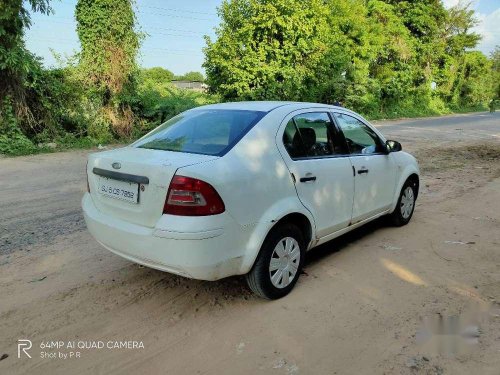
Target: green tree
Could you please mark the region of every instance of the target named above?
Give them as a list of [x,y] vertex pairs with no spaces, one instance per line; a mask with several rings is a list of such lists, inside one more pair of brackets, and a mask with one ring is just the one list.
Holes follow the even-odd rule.
[[370,78],[376,83],[372,98],[378,105],[376,111],[384,113],[388,107],[400,106],[413,96],[416,57],[415,48],[415,41],[410,31],[405,25],[394,6],[386,2],[377,0],[369,0],[368,6],[370,21],[370,28],[375,56],[370,62]]
[[[449,82],[445,82],[450,88],[447,99],[453,107],[473,106],[485,101],[483,94],[489,97],[491,90],[491,86],[488,81],[490,73],[485,65],[488,65],[486,56],[479,52],[470,53],[470,49],[475,48],[481,38],[479,34],[473,32],[472,29],[478,22],[469,4],[464,4],[460,3],[448,10],[447,19],[444,30],[446,43],[446,58],[451,64],[447,67],[452,70],[453,74],[447,76]],[[483,93],[475,92],[480,81],[483,86],[482,89]]]
[[476,47],[482,36],[471,30],[479,23],[475,16],[474,10],[470,8],[470,4],[459,3],[448,10],[446,19],[444,32],[446,41],[446,52],[451,55],[456,56],[462,55],[467,49],[471,49]]
[[206,70],[208,86],[221,95],[223,99],[299,99],[304,87],[304,81],[313,74],[314,67],[319,63],[327,48],[328,32],[327,22],[328,8],[322,0],[224,0],[218,10],[222,21],[216,30],[217,40],[213,41],[206,36],[205,60],[204,65]]
[[26,97],[26,89],[29,72],[39,68],[39,64],[26,49],[23,38],[25,29],[31,26],[31,22],[30,11],[46,14],[50,14],[51,10],[49,4],[49,0],[4,0],[0,2],[0,100],[10,95],[17,117],[22,118],[30,117],[30,111],[27,106]]
[[492,66],[493,84],[494,82],[493,93],[493,99],[500,101],[500,46],[498,45],[497,45],[494,50],[491,54],[490,58],[491,58]]
[[[132,97],[135,90],[134,74],[136,70],[136,58],[140,44],[140,36],[135,29],[135,15],[132,8],[133,0],[79,0],[76,7],[75,15],[77,23],[77,32],[81,43],[80,62],[81,77],[88,88],[99,97],[103,107],[103,116],[111,123],[114,133],[120,136],[129,136],[132,132],[134,121],[134,116],[127,99]],[[106,132],[105,127],[101,131]]]
[[326,7],[325,16],[326,20],[320,39],[322,50],[318,63],[310,64],[309,72],[302,89],[301,100],[316,101],[327,103],[342,101],[347,105],[362,108],[365,102],[370,102],[369,95],[370,82],[369,73],[369,61],[374,58],[373,43],[373,36],[370,31],[368,13],[364,0],[329,0],[324,3]]
[[463,65],[462,74],[462,80],[459,93],[459,106],[463,108],[472,107],[482,103],[487,103],[491,100],[493,91],[492,80],[492,62],[482,53],[478,51],[472,51],[470,52],[466,52]]
[[174,78],[174,74],[170,71],[161,67],[152,67],[154,68],[141,69],[140,74],[140,79],[143,80],[151,80],[158,83],[165,82],[169,82]]
[[329,103],[340,100],[348,106],[371,116],[395,116],[445,112],[447,106],[458,107],[483,105],[491,90],[486,57],[479,52],[470,52],[479,42],[479,36],[472,31],[477,22],[469,4],[460,3],[447,11],[440,0],[322,0],[287,1],[253,0],[224,0],[219,10],[221,23],[216,30],[216,41],[207,38],[204,64],[207,74],[207,81],[212,91],[220,94],[224,100],[259,99],[305,100]]
[[201,72],[192,71],[180,76],[176,76],[175,79],[179,80],[194,81],[198,81],[202,82],[206,79],[205,78]]
[[119,94],[131,81],[133,73],[136,67],[136,58],[139,46],[139,36],[135,29],[135,15],[132,8],[132,0],[79,0],[76,6],[75,16],[77,23],[77,32],[81,43],[80,64],[89,82],[96,88],[103,91],[107,95]]

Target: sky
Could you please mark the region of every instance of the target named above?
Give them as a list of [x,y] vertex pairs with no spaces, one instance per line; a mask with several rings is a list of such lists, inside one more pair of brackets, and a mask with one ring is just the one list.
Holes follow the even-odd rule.
[[[215,34],[214,29],[219,23],[216,9],[222,0],[136,0],[136,12],[139,29],[146,34],[140,51],[139,64],[144,67],[161,66],[179,75],[183,74],[189,71],[203,71],[202,65],[204,58],[202,49],[205,45],[204,34],[214,38]],[[32,14],[32,26],[26,33],[25,39],[29,50],[42,57],[46,66],[55,66],[56,62],[52,51],[60,54],[69,56],[78,51],[80,47],[76,31],[76,23],[74,19],[74,11],[77,0],[52,0],[51,4],[54,11],[51,15],[47,16],[36,13]],[[500,0],[473,0],[472,5],[480,22],[475,30],[484,37],[477,48],[488,55],[494,49],[495,45],[500,45]],[[443,0],[445,6],[449,7],[456,4],[461,0]]]

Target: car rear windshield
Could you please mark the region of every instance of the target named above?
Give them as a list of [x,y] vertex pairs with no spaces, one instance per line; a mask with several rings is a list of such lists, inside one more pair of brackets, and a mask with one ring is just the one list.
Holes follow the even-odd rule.
[[133,144],[134,147],[160,150],[192,153],[221,156],[228,152],[267,112],[257,111],[235,110],[195,110],[183,113],[169,120]]

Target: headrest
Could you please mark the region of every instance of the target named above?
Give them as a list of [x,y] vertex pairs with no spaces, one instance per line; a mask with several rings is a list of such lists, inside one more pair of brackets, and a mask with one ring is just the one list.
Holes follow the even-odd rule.
[[302,140],[306,149],[306,150],[310,150],[312,146],[316,144],[316,134],[314,129],[312,128],[301,128],[300,131],[302,138]]

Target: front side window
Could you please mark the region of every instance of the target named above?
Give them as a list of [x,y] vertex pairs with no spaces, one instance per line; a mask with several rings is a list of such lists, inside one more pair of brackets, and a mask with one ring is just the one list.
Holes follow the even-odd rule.
[[333,138],[331,129],[332,129],[330,118],[327,113],[307,113],[298,115],[291,119],[286,126],[283,137],[283,142],[286,149],[292,159],[308,157],[327,156],[336,153],[340,153],[339,148]]
[[341,130],[343,133],[351,154],[373,154],[381,151],[381,143],[376,133],[364,123],[353,117],[345,114],[335,113],[335,117]]
[[183,113],[169,120],[133,144],[134,147],[211,155],[223,155],[230,149],[264,116],[266,112],[239,110],[197,110]]

